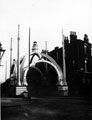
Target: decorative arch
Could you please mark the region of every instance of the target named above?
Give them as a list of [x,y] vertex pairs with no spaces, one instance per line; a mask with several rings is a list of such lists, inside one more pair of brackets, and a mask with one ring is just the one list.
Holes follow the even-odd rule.
[[[60,85],[62,85],[66,86],[67,84],[67,82],[63,79],[63,75],[62,71],[60,67],[53,58],[46,54],[42,53],[35,52],[35,53],[30,54],[30,67],[35,67],[33,68],[37,69],[35,66],[36,63],[42,63],[40,62],[51,64],[49,65],[53,66],[56,71],[58,75],[58,81]],[[27,59],[28,55],[27,54],[21,58],[20,67],[20,76],[21,74],[20,79],[21,81],[25,81],[24,78],[25,80],[25,76],[28,70],[28,64],[25,66],[24,67],[25,62]],[[38,59],[35,63],[33,60],[36,55],[38,58]],[[17,76],[17,73],[16,74]]]

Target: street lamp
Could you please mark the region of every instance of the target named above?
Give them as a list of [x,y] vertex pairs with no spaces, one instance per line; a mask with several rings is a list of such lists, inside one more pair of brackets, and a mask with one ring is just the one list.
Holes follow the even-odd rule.
[[2,47],[1,41],[0,43],[0,67],[1,65],[1,60],[3,56],[5,51]]

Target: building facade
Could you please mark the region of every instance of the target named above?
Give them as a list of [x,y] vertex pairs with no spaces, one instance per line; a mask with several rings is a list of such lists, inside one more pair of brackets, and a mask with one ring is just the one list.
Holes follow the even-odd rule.
[[[80,95],[86,95],[90,96],[92,94],[91,90],[92,84],[92,53],[91,48],[92,50],[92,44],[89,43],[89,40],[87,35],[85,33],[84,38],[84,40],[77,39],[77,36],[75,32],[70,32],[70,40],[68,40],[68,37],[65,37],[64,39],[65,51],[65,55],[66,71],[66,78],[69,90],[69,94]],[[63,48],[60,48],[56,47],[55,49],[50,52],[49,51],[49,55],[54,58],[61,67],[63,70],[62,49]]]

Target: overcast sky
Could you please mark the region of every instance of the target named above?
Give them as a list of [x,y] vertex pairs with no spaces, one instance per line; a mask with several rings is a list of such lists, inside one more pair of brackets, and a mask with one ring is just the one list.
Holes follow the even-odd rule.
[[47,47],[49,51],[53,49],[57,46],[61,47],[62,45],[62,37],[61,30],[63,29],[65,35],[69,37],[70,31],[74,31],[76,32],[79,39],[83,39],[85,33],[88,34],[90,44],[91,42],[92,44],[92,13],[91,15],[92,8],[92,4],[91,0],[0,0],[0,40],[2,44],[3,48],[7,49],[2,60],[3,67],[0,67],[0,81],[4,81],[5,79],[5,64],[7,59],[7,77],[9,76],[9,72],[10,46],[10,40],[12,36],[13,42],[13,58],[16,58],[17,52],[17,42],[18,28],[18,24],[20,24],[20,57],[28,52],[28,32],[29,26],[31,29],[31,48],[32,46],[33,40],[38,42],[39,49],[40,51],[45,48],[45,42],[46,40],[48,45]]

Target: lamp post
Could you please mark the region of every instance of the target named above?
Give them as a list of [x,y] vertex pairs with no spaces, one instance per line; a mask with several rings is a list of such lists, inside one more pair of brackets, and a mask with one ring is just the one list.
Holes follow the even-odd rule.
[[2,47],[1,41],[0,43],[0,67],[1,65],[1,60],[3,56],[5,51]]

